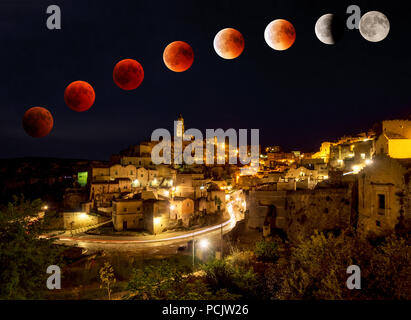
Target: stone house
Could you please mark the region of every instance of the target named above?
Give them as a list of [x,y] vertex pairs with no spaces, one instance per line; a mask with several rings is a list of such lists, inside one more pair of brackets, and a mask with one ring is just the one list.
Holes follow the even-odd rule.
[[162,200],[150,199],[144,201],[143,205],[144,209],[144,229],[153,234],[159,234],[165,230],[169,227],[170,217],[170,202],[167,200]]
[[411,171],[411,159],[394,159],[381,155],[374,158],[372,165],[366,167],[359,173],[358,200],[359,213],[358,222],[358,230],[365,235],[371,234],[380,235],[393,231],[395,227],[402,218],[411,219],[410,198],[410,186],[409,179]]
[[118,193],[125,192],[130,192],[131,190],[131,180],[128,178],[118,178],[112,181],[95,181],[91,183],[90,194],[90,199],[94,199],[95,196],[102,194]]
[[143,203],[143,199],[119,199],[114,201],[113,202],[113,206],[112,219],[115,231],[120,231],[130,229],[144,229]]
[[138,167],[142,167],[147,168],[152,164],[151,160],[151,156],[122,156],[120,159],[120,164],[123,166],[130,165],[130,164],[135,166]]
[[110,179],[110,168],[107,166],[103,167],[92,167],[91,169],[91,173],[92,181],[109,181]]
[[402,159],[411,158],[411,121],[407,120],[387,120],[382,122],[382,134],[378,138],[375,144],[376,154],[384,154],[389,156],[392,158]]
[[170,219],[173,220],[182,220],[184,226],[189,226],[190,218],[193,216],[194,212],[194,202],[192,199],[188,198],[178,197],[174,197],[170,202]]
[[127,178],[131,181],[133,181],[137,178],[137,174],[136,167],[133,165],[129,165],[123,166],[119,164],[114,164],[116,165],[112,165],[109,169],[110,175],[110,180],[114,180],[120,178]]

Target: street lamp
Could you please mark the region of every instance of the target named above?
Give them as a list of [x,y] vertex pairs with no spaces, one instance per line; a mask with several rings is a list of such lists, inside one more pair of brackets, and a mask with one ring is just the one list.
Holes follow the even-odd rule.
[[[209,240],[205,239],[201,239],[199,242],[199,244],[200,248],[204,250],[208,248],[210,243]],[[195,263],[195,239],[193,235],[193,239],[192,256],[192,261],[193,269],[194,271]]]
[[199,243],[200,247],[200,248],[205,249],[209,246],[209,241],[206,239],[202,239],[202,241],[201,239]]

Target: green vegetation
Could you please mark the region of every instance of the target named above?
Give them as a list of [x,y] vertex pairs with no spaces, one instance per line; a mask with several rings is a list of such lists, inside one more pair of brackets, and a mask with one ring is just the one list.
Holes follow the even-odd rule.
[[278,251],[279,247],[278,243],[273,241],[267,241],[263,240],[257,242],[255,248],[255,254],[258,260],[269,262],[270,261],[274,261],[278,259],[279,255]]
[[166,260],[164,260],[139,268],[135,268],[127,288],[131,291],[130,299],[141,299],[188,300],[205,300],[212,299],[231,300],[237,298],[237,295],[229,294],[226,289],[220,290],[212,291],[209,286],[205,283],[201,277],[190,274],[191,268],[185,265],[176,264]]
[[116,279],[114,274],[114,270],[110,263],[109,262],[105,262],[104,266],[99,270],[100,279],[101,283],[100,288],[105,288],[107,291],[109,301],[110,299],[111,301],[112,286],[116,283]]
[[60,257],[61,249],[52,244],[51,240],[39,239],[40,227],[41,223],[36,219],[38,214],[41,210],[42,204],[40,200],[28,201],[23,198],[13,197],[13,201],[6,206],[0,208],[0,299],[32,299],[41,298],[46,288],[46,282],[48,275],[45,271],[49,265],[57,265],[62,266]]
[[[231,255],[222,260],[214,260],[202,265],[196,276],[189,273],[189,267],[179,269],[179,266],[163,262],[159,265],[152,265],[134,271],[132,279],[129,283],[129,289],[132,290],[136,299],[268,299],[293,299],[350,300],[365,299],[398,299],[409,300],[411,296],[411,249],[409,239],[391,236],[376,244],[361,238],[350,232],[337,235],[317,233],[291,247],[280,241],[257,241],[254,251],[244,251],[234,250]],[[361,267],[361,290],[349,290],[345,285],[349,276],[346,272],[348,266],[355,264]]]

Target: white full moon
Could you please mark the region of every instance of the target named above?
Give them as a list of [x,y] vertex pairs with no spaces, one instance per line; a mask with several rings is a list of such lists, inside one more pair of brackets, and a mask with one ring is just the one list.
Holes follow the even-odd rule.
[[383,40],[387,37],[390,30],[390,24],[388,19],[383,13],[376,11],[370,11],[363,15],[360,20],[359,26],[360,34],[367,40],[371,42],[378,42]]

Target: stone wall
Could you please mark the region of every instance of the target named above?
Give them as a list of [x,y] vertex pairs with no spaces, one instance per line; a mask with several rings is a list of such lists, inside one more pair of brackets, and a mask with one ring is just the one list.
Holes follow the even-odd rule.
[[289,238],[293,241],[297,240],[300,236],[304,238],[313,234],[315,230],[322,231],[344,229],[350,226],[353,216],[352,214],[355,198],[352,197],[352,187],[345,188],[333,188],[310,190],[302,190],[287,194],[286,208],[287,224],[285,230]]
[[348,186],[339,188],[329,188],[310,190],[284,191],[270,191],[250,190],[247,203],[249,214],[247,224],[248,228],[258,228],[263,229],[264,225],[271,225],[271,230],[282,229],[291,241],[296,241],[300,237],[307,237],[314,233],[315,230],[324,231],[339,229],[344,229],[351,225],[356,223],[356,193],[353,189],[354,183]]

